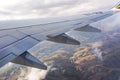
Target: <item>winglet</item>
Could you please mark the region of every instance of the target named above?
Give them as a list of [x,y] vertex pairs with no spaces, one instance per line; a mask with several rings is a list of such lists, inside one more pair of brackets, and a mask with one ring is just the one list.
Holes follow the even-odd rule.
[[120,2],[118,2],[118,4],[113,8],[111,9],[114,11],[120,11]]

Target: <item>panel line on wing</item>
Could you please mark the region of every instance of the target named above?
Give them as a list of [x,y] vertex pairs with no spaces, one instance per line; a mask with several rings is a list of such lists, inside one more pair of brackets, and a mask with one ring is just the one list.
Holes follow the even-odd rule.
[[2,38],[8,36],[8,34],[0,36],[0,38]]
[[16,58],[16,56],[15,55],[10,53],[10,54],[5,57],[2,59],[0,59],[0,67],[1,67],[10,61]]
[[1,58],[0,59],[1,60],[8,56],[9,55],[11,54],[8,54],[3,57]]
[[66,20],[55,22],[53,22],[41,24],[36,24],[24,26],[16,27],[17,28],[12,28],[0,29],[0,31],[13,30],[19,29],[30,28],[33,26],[36,27],[34,26],[39,26],[52,24],[62,23],[67,22],[79,20],[82,18],[78,18],[76,19],[69,20],[71,19],[67,20]]
[[38,41],[40,41],[40,40],[36,38],[31,36],[31,35],[25,33],[18,30],[15,30],[29,37]]
[[6,47],[19,41],[27,37],[28,36],[26,36],[22,38],[9,44],[5,46],[0,48],[1,49],[5,48]]
[[11,30],[16,29],[29,28],[33,26],[37,26],[44,25],[54,24],[58,23],[69,22],[69,20],[65,20],[65,21],[54,22],[42,24],[30,25],[21,27],[13,28],[1,29],[0,30],[0,31]]

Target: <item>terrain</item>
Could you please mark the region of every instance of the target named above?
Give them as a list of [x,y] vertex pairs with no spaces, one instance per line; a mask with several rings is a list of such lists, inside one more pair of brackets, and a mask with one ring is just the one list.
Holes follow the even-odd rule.
[[[97,38],[98,40],[95,39],[94,43],[92,38],[91,42],[90,42],[85,45],[78,46],[60,45],[60,43],[58,47],[58,44],[48,42],[40,43],[42,44],[38,46],[41,47],[38,51],[36,51],[34,55],[38,58],[44,62],[48,65],[48,70],[42,70],[28,67],[10,63],[0,69],[0,80],[120,80],[120,58],[119,60],[120,54],[120,32],[119,30],[117,31],[111,31],[107,33],[105,33],[101,35]],[[43,43],[47,45],[47,47],[45,46],[42,47]],[[57,44],[57,49],[56,47]],[[47,50],[49,51],[46,51]]]

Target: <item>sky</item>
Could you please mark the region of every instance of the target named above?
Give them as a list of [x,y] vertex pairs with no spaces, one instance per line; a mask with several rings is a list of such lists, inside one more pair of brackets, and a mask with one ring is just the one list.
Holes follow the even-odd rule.
[[[119,1],[117,0],[0,0],[0,20],[8,20],[19,19],[23,19],[40,18],[56,17],[59,16],[68,16],[73,15],[80,14],[84,12],[97,11],[97,10],[110,9],[116,5]],[[103,29],[101,30],[112,30],[116,27],[114,26],[120,25],[120,24],[119,22],[120,20],[120,15],[114,15],[113,18],[109,18],[109,22],[104,20],[100,23],[95,25],[98,27],[98,26],[102,26]],[[39,74],[38,72],[40,70],[34,70],[32,69],[30,74],[27,77],[31,78],[33,80],[38,80],[35,78],[39,78],[41,74],[40,71]],[[36,71],[38,74],[35,76],[34,75],[34,74]],[[0,72],[2,73],[1,70],[4,72],[4,69],[1,69]],[[7,65],[7,69],[10,69],[9,65],[8,67]],[[115,23],[119,23],[119,24],[117,24]],[[6,71],[6,68],[5,69]],[[34,78],[36,79],[33,79]]]
[[53,17],[60,16],[67,16],[72,15],[79,14],[83,12],[88,12],[92,10],[92,11],[96,10],[109,9],[113,7],[118,2],[120,1],[117,0],[0,0],[0,20],[6,20],[10,19],[8,20],[15,19],[22,19],[39,18]]

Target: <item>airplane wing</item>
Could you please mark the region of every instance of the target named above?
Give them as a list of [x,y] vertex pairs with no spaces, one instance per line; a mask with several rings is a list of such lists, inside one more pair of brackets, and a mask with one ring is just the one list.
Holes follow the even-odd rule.
[[5,27],[0,29],[0,67],[1,67],[7,63],[11,61],[11,62],[23,65],[34,67],[42,69],[47,69],[47,66],[39,60],[29,53],[31,52],[27,51],[38,43],[44,40],[47,40],[55,42],[68,44],[79,45],[80,43],[80,42],[67,35],[66,32],[70,31],[71,30],[83,31],[88,32],[98,32],[102,31],[98,29],[91,26],[89,25],[92,23],[108,17],[111,16],[116,13],[119,12],[119,6],[118,6],[113,9],[109,11],[101,12],[97,12],[89,14],[84,14],[84,18],[82,17],[83,18],[75,17],[77,18],[72,17],[64,19],[59,19],[43,20],[44,21],[36,20],[27,20],[21,21],[23,20],[11,21],[4,21],[0,22],[0,26]]

